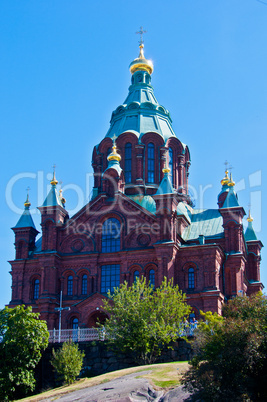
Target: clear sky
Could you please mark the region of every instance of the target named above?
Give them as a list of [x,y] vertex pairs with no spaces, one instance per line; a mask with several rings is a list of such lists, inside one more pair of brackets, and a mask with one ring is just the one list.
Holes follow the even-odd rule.
[[[36,209],[43,201],[50,186],[48,179],[55,162],[57,179],[61,180],[70,216],[88,200],[88,182],[91,176],[91,158],[93,146],[101,141],[108,130],[112,111],[125,100],[130,82],[129,63],[138,56],[138,37],[135,33],[142,25],[147,32],[145,36],[145,56],[153,60],[155,69],[151,79],[158,101],[170,111],[176,136],[189,146],[191,154],[190,182],[197,207],[216,208],[221,179],[224,175],[224,163],[227,159],[231,165],[240,203],[247,211],[250,202],[257,235],[267,247],[266,211],[267,199],[266,179],[267,175],[267,0],[137,0],[133,2],[128,0],[11,0],[0,0],[0,75],[1,87],[0,110],[1,154],[1,246],[0,308],[10,301],[11,291],[10,261],[14,258],[14,236],[11,228],[19,219],[26,196],[26,187],[30,187],[31,210],[37,229],[40,230],[40,215]],[[261,277],[267,287],[267,252],[262,249]]]

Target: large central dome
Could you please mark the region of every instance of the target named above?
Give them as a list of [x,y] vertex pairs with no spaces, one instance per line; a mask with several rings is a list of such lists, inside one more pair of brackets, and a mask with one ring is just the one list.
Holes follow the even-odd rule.
[[144,45],[141,43],[139,57],[134,60],[130,65],[130,70],[132,74],[132,80],[128,95],[124,103],[118,107],[112,114],[109,131],[108,129],[106,136],[112,138],[114,134],[118,136],[123,133],[130,131],[136,134],[139,139],[146,133],[151,132],[155,132],[162,136],[165,142],[171,137],[175,135],[171,125],[172,121],[169,112],[162,106],[158,102],[154,94],[153,88],[151,85],[151,75],[153,71],[153,65],[152,61],[145,59],[143,49]]

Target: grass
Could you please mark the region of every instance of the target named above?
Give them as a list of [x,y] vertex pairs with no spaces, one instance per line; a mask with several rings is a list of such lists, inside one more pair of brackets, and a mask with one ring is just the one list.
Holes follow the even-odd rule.
[[127,374],[138,373],[142,371],[148,371],[150,372],[136,377],[139,378],[146,378],[156,390],[162,389],[166,390],[180,385],[180,380],[182,375],[188,368],[188,362],[173,362],[171,363],[166,363],[133,367],[108,373],[92,378],[84,378],[77,381],[73,384],[69,386],[64,386],[50,390],[34,396],[21,399],[20,401],[38,402],[44,399],[49,398],[55,400],[59,397],[74,391],[108,382],[108,381],[127,375]]

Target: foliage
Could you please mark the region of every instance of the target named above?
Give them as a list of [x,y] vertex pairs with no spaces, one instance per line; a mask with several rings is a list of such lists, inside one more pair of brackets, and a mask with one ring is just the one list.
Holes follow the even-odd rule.
[[56,351],[53,348],[52,353],[53,357],[51,363],[55,369],[58,375],[59,380],[63,380],[65,383],[70,384],[74,382],[77,377],[80,373],[83,363],[83,359],[85,354],[78,349],[78,344],[71,342],[65,342],[60,349]]
[[109,293],[108,295],[111,300],[104,300],[104,308],[110,317],[105,323],[105,330],[108,335],[110,345],[116,350],[120,352],[132,353],[135,360],[138,364],[150,364],[160,355],[164,345],[168,344],[172,341],[176,340],[181,329],[181,324],[183,317],[189,314],[190,308],[185,301],[186,296],[179,290],[178,286],[174,286],[171,279],[168,283],[166,278],[157,289],[146,283],[146,279],[138,278],[130,287],[126,281],[119,288],[115,288],[113,296]]
[[41,357],[41,351],[47,347],[48,343],[49,334],[47,330],[46,322],[38,319],[39,313],[32,313],[32,308],[21,305],[14,308],[10,308],[6,307],[0,311],[0,339],[2,340],[0,344],[0,400],[3,401],[21,397],[34,389],[35,384],[34,373],[34,369]]
[[186,374],[183,381],[188,389],[196,392],[196,397],[208,401],[258,401],[267,400],[266,386],[267,378],[267,299],[260,294],[249,297],[237,297],[231,300],[225,306],[223,312],[224,319],[218,321],[216,316],[209,313],[212,324],[208,331],[208,323],[198,327],[196,335],[196,355],[192,360],[190,369]]

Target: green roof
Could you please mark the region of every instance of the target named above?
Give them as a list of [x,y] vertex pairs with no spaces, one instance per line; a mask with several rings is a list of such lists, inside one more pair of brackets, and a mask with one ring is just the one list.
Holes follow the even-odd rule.
[[248,241],[253,241],[258,240],[252,225],[252,222],[248,222],[248,226],[245,233],[245,240]]
[[131,198],[130,199],[150,212],[150,213],[155,214],[156,212],[156,204],[154,199],[150,196],[146,195],[147,196],[132,195],[127,197]]
[[56,185],[52,185],[50,190],[42,206],[42,207],[51,206],[60,206],[64,208],[58,194],[56,189]]
[[236,193],[234,192],[233,187],[231,187],[226,197],[222,208],[226,208],[239,207],[239,205]]
[[160,184],[156,193],[156,195],[170,194],[174,194],[174,190],[170,179],[170,175],[167,173],[165,173],[163,178]]
[[25,209],[23,213],[17,223],[15,227],[16,228],[22,228],[31,227],[35,229],[36,231],[36,228],[31,215],[28,207],[25,207]]
[[196,239],[198,239],[199,235],[202,235],[206,237],[223,237],[224,233],[223,226],[222,227],[223,221],[222,217],[220,213],[217,209],[209,209],[205,210],[199,209],[194,209],[189,215],[191,219],[191,224],[183,231],[182,238],[186,241]]
[[103,176],[105,172],[109,169],[111,169],[111,168],[116,170],[119,176],[121,175],[122,169],[120,165],[119,161],[115,160],[110,160],[108,163],[108,165],[106,169],[103,173]]
[[[106,137],[112,138],[115,133],[118,136],[126,131],[130,131],[136,134],[139,139],[147,132],[155,132],[162,136],[165,142],[171,137],[176,137],[172,127],[172,121],[168,110],[159,104],[154,94],[153,88],[150,83],[151,81],[151,77],[146,71],[138,71],[133,74],[132,80],[132,84],[129,88],[129,92],[127,97],[123,104],[117,107],[115,111],[113,111],[110,122],[110,127],[106,135]],[[184,150],[186,146],[183,143]]]

